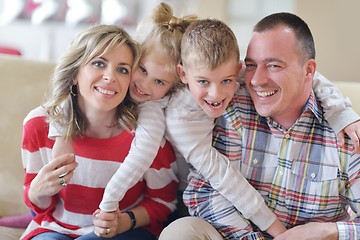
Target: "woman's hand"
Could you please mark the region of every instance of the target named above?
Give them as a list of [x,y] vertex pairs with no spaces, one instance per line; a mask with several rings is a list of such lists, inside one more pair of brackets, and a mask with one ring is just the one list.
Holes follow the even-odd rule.
[[125,232],[129,230],[131,226],[131,222],[129,217],[127,213],[122,213],[118,208],[116,211],[112,212],[104,212],[99,209],[94,212],[94,218],[93,222],[95,229],[94,227],[94,232],[97,236],[106,238],[110,238],[113,237],[118,234]]
[[41,169],[36,176],[32,181],[30,185],[29,194],[29,198],[31,202],[40,208],[45,209],[49,207],[51,203],[51,196],[56,194],[64,187],[69,183],[73,175],[73,171],[74,171],[78,164],[75,160],[75,155],[71,153],[62,155],[56,158],[41,168]]

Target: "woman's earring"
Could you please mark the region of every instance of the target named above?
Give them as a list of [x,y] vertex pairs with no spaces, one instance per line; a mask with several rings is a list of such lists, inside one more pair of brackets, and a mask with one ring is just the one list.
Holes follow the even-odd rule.
[[76,96],[78,95],[78,90],[77,85],[73,84],[72,86],[71,84],[70,91],[71,95]]

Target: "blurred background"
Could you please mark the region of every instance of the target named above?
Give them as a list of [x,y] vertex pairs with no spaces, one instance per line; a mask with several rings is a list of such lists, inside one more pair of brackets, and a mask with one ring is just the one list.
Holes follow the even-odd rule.
[[[241,58],[245,57],[247,44],[251,34],[253,25],[264,16],[274,12],[285,11],[292,12],[303,18],[309,25],[314,35],[317,52],[318,70],[332,81],[360,81],[360,76],[356,73],[358,58],[360,54],[360,32],[358,24],[360,20],[359,12],[360,8],[360,1],[355,0],[223,0],[163,0],[173,6],[175,13],[179,16],[190,14],[195,14],[202,18],[207,17],[220,19],[226,22],[234,31],[238,39],[241,52]],[[143,17],[147,16],[158,3],[163,1],[155,0],[0,0],[0,52],[7,52],[25,58],[56,62],[59,57],[70,42],[79,31],[91,25],[99,23],[119,24],[125,27],[130,33],[134,33],[136,25]]]

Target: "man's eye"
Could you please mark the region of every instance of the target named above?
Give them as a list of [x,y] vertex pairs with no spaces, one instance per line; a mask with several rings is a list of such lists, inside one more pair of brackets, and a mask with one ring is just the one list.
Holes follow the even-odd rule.
[[256,66],[255,64],[247,63],[246,65],[245,63],[246,69],[244,70],[253,70],[257,67]]

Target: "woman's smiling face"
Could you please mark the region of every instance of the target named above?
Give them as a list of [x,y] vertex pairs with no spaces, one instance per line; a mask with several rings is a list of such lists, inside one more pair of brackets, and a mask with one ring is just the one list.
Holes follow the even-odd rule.
[[97,56],[88,63],[80,67],[79,72],[76,78],[75,82],[78,86],[78,97],[79,105],[83,113],[87,114],[88,111],[103,112],[113,111],[124,99],[127,93],[131,77],[131,71],[134,61],[132,52],[127,45],[123,44],[110,50],[101,56]]

